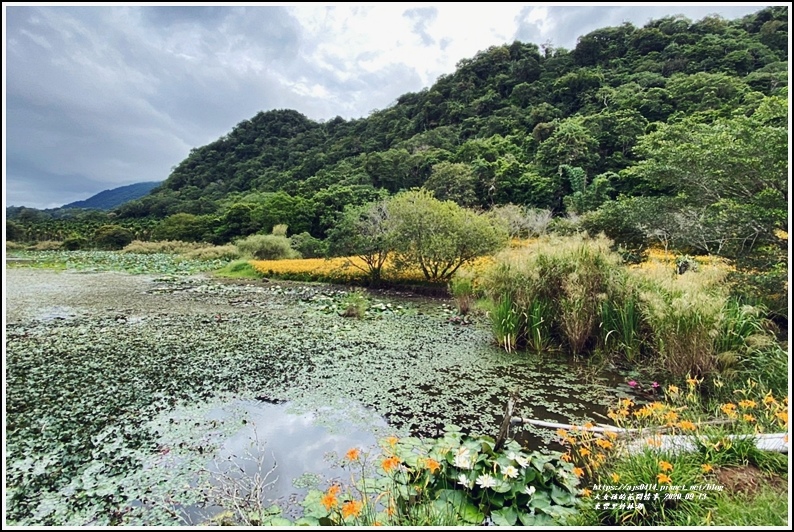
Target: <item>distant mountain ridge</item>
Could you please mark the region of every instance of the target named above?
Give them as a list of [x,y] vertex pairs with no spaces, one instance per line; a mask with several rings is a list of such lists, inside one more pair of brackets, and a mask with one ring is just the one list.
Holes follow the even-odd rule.
[[88,209],[111,210],[127,202],[140,198],[144,196],[162,182],[142,182],[106,190],[105,190],[87,199],[70,203],[62,206],[61,208],[83,208]]

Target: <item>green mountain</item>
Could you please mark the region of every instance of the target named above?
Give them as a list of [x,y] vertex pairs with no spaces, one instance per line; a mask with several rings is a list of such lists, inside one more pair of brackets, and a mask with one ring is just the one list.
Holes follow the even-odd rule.
[[125,203],[135,200],[144,196],[162,182],[142,182],[106,190],[105,190],[87,199],[70,203],[62,206],[61,209],[79,208],[86,209],[111,210]]
[[345,205],[358,204],[404,189],[425,185],[441,196],[461,185],[474,206],[485,207],[509,202],[563,213],[569,210],[564,199],[578,192],[560,165],[582,169],[581,185],[599,181],[601,200],[627,196],[678,196],[677,186],[636,177],[631,170],[647,156],[634,149],[642,137],[660,127],[688,120],[709,124],[740,114],[751,115],[765,97],[788,95],[788,7],[778,5],[731,22],[713,15],[695,23],[681,16],[654,20],[640,28],[628,24],[600,29],[581,37],[573,50],[518,42],[490,48],[459,62],[455,72],[440,77],[430,88],[400,96],[393,105],[361,119],[315,122],[293,110],[270,110],[243,121],[217,141],[192,150],[157,190],[118,209],[120,218],[161,217],[181,213],[207,217],[219,242],[285,222],[293,233],[305,231],[323,238]]

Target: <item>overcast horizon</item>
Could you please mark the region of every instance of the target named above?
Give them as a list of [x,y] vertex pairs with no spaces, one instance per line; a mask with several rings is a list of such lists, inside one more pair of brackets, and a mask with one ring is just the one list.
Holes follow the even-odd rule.
[[520,41],[574,49],[577,38],[597,29],[629,22],[640,28],[652,19],[681,14],[694,21],[714,13],[733,20],[778,2],[727,6],[718,4],[617,6],[524,5],[515,3],[438,5],[400,3],[372,6],[134,6],[47,6],[4,4],[4,197],[4,205],[50,208],[85,199],[104,190],[144,181],[161,181],[194,149],[218,139],[240,122],[269,109],[294,109],[314,120],[361,118],[393,104],[400,95],[430,87],[440,75],[454,73],[457,62],[491,46]]

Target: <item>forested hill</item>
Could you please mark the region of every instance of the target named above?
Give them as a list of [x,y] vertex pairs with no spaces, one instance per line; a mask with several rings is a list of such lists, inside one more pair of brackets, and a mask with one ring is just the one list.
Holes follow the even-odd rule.
[[145,195],[161,182],[142,182],[106,190],[105,190],[85,200],[78,201],[67,204],[60,208],[64,209],[77,208],[88,209],[111,210],[125,203],[139,198]]
[[458,63],[456,70],[420,92],[401,95],[392,106],[357,120],[334,119],[320,124],[291,109],[261,112],[211,144],[194,149],[155,192],[118,210],[121,217],[164,216],[177,213],[240,217],[242,226],[223,236],[268,230],[274,223],[289,223],[291,233],[305,231],[322,238],[336,213],[346,204],[362,203],[398,190],[424,185],[440,195],[481,207],[510,202],[565,212],[563,198],[575,191],[560,170],[562,164],[583,169],[586,182],[599,182],[605,196],[678,194],[675,185],[640,179],[630,168],[648,155],[635,149],[638,139],[665,123],[672,125],[690,121],[699,125],[752,114],[765,97],[787,95],[788,7],[770,7],[735,21],[710,16],[696,23],[682,17],[666,17],[639,28],[628,23],[582,35],[573,51],[520,42],[492,47]]

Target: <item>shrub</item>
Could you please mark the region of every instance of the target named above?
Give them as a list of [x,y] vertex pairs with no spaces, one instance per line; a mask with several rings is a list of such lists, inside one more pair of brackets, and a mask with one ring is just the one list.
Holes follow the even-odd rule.
[[416,189],[398,194],[388,202],[388,215],[393,223],[393,242],[395,254],[395,264],[399,267],[418,267],[428,281],[448,281],[460,267],[483,255],[488,255],[508,245],[508,236],[506,228],[487,216],[462,207],[451,201],[440,201],[425,189]]
[[88,240],[81,236],[73,236],[65,239],[63,243],[63,249],[70,251],[74,251],[84,249],[88,246]]
[[292,248],[305,258],[316,258],[326,256],[328,249],[327,243],[320,239],[314,237],[307,232],[303,232],[292,236],[290,239]]
[[134,237],[131,231],[121,226],[110,224],[99,227],[95,232],[93,236],[93,241],[96,246],[101,249],[112,250],[119,250],[131,243]]
[[23,244],[16,242],[8,240],[7,240],[5,244],[5,247],[6,251],[17,251],[26,249],[28,247]]
[[286,237],[288,229],[288,225],[286,224],[275,224],[271,230],[271,234],[275,236],[279,236]]
[[249,256],[261,260],[271,260],[300,258],[300,254],[291,247],[289,239],[284,236],[255,234],[239,240],[235,243],[241,254],[245,256]]

